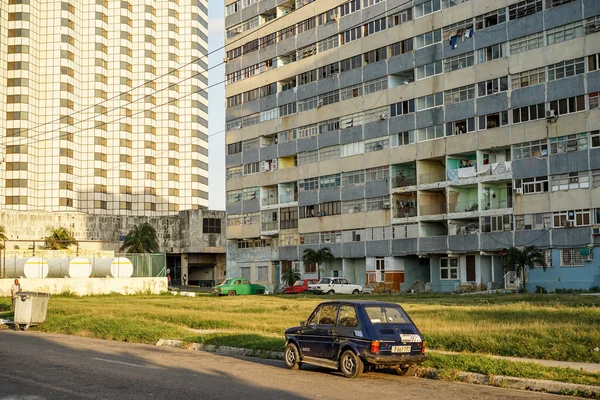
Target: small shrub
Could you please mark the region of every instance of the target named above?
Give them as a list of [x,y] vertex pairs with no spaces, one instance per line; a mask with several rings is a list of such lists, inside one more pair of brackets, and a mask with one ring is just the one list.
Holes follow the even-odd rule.
[[535,293],[540,294],[547,294],[548,292],[546,288],[541,286],[536,286]]
[[591,288],[590,286],[589,292],[592,293],[600,293],[600,286],[592,286]]

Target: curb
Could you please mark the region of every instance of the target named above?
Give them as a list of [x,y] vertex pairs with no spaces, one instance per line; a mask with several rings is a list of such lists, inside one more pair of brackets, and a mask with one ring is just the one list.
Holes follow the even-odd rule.
[[[560,382],[554,381],[482,374],[466,372],[458,372],[455,376],[460,381],[467,383],[514,389],[565,395],[569,394],[581,397],[596,398],[600,398],[600,386],[593,386]],[[155,346],[177,348],[208,352],[231,356],[242,356],[266,359],[283,360],[284,352],[278,352],[240,348],[225,346],[206,345],[199,343],[187,343],[183,341],[177,340],[160,339]],[[434,379],[439,379],[440,371],[434,368],[419,368],[416,375],[421,378]]]

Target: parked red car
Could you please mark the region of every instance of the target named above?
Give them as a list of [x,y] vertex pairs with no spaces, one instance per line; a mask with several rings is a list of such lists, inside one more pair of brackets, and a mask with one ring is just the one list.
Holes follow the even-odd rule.
[[294,285],[285,289],[285,294],[297,294],[302,293],[308,290],[308,285],[316,283],[319,279],[302,279],[304,280],[300,280],[296,281]]

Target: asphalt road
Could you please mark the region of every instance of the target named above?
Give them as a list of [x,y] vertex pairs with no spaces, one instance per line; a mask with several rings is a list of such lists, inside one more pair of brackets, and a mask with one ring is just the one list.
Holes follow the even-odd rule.
[[202,352],[98,340],[61,335],[3,330],[0,334],[0,400],[85,399],[285,399],[427,399],[558,399],[563,397],[536,393],[415,378],[406,378],[384,373],[370,373],[351,381],[334,372],[318,368],[304,367],[299,371],[288,371],[281,362],[220,356]]

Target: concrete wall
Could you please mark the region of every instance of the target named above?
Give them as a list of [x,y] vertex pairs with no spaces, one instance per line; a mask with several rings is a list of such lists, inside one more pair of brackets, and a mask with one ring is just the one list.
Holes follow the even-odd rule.
[[[52,294],[58,294],[66,292],[70,292],[80,296],[110,294],[116,293],[125,295],[129,295],[149,292],[153,294],[159,294],[167,291],[167,277],[159,278],[100,278],[78,279],[63,278],[53,279],[19,279],[23,291],[29,291],[44,292]],[[0,297],[10,296],[10,289],[13,279],[0,279]]]
[[552,249],[552,268],[547,268],[545,272],[540,268],[528,271],[527,288],[529,292],[534,292],[537,285],[546,288],[550,293],[558,289],[566,289],[566,288],[587,290],[594,286],[600,286],[600,248],[593,248],[593,260],[584,262],[584,266],[565,267],[561,267],[560,249]]

